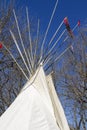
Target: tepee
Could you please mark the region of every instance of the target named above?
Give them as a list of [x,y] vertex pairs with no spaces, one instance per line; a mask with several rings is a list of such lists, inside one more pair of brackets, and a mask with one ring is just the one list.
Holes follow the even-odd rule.
[[[23,73],[27,80],[27,82],[15,100],[10,106],[4,113],[0,118],[0,130],[69,130],[69,127],[65,116],[64,111],[56,92],[52,78],[51,74],[50,73],[47,77],[45,74],[44,69],[44,65],[46,65],[50,59],[49,55],[45,59],[44,61],[43,56],[43,49],[46,37],[47,34],[57,5],[58,4],[58,0],[57,0],[47,29],[45,35],[41,49],[41,53],[40,58],[37,63],[37,65],[35,69],[36,70],[34,74],[31,74],[30,72],[31,66],[28,67],[26,63],[22,53],[17,42],[15,37],[12,31],[10,30],[11,35],[14,41],[22,59],[26,67],[31,75],[29,79],[28,77],[23,70],[7,47],[3,44],[3,45],[10,54],[18,66],[19,68]],[[15,14],[15,11],[13,11],[19,34],[20,40],[26,56],[28,60],[28,57],[24,47],[19,28],[17,18]],[[28,14],[28,10],[26,8],[26,10],[28,25],[29,30],[30,30]],[[31,48],[30,57],[32,63],[32,48]],[[29,32],[30,46],[31,46],[31,42],[30,31]],[[58,31],[60,27],[61,27],[63,22],[62,22],[60,26],[57,30]],[[52,47],[48,53],[49,54],[51,53]],[[56,34],[56,32],[51,40],[55,37]],[[54,46],[57,44],[54,44],[53,47],[54,49]],[[39,24],[38,27],[39,29]]]
[[31,79],[31,80],[27,82],[16,99],[3,115],[1,116],[0,121],[0,130],[38,130],[69,130],[69,128],[63,109],[59,100],[56,93],[51,76],[50,74],[47,78],[45,75],[42,65],[37,69],[37,71]]

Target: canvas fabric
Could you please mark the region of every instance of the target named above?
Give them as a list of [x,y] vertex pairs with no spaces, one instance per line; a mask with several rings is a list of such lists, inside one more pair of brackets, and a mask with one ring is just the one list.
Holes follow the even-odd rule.
[[[40,66],[35,74],[26,84],[23,88],[22,90],[15,100],[10,106],[4,113],[0,118],[0,130],[65,130],[66,127],[67,129],[68,130],[69,130],[67,122],[65,118],[64,112],[59,100],[58,101],[57,96],[55,91],[53,88],[53,83],[50,75],[50,78],[46,78],[44,71],[42,66]],[[61,113],[59,112],[63,112],[63,114]],[[58,109],[62,109],[62,110],[60,110]],[[65,127],[62,126],[65,125]],[[55,103],[58,102],[59,102],[59,103]],[[59,115],[62,114],[61,116]],[[60,119],[63,118],[65,119]],[[51,87],[52,85],[52,89]],[[55,104],[55,108],[54,106]],[[65,123],[67,124],[64,124]]]

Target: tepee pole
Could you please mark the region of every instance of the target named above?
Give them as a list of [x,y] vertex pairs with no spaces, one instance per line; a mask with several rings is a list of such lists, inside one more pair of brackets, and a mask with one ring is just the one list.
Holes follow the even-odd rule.
[[[17,25],[18,32],[20,39],[23,50],[25,55],[29,65],[29,60],[24,46],[22,38],[19,27],[17,17],[14,10],[13,11],[14,16],[16,23],[16,27]],[[28,72],[31,74],[30,70],[28,68]]]
[[62,56],[71,48],[71,45],[63,51],[54,61],[54,62],[58,61],[61,57]]
[[61,34],[53,45],[52,48],[48,51],[47,58],[49,55],[57,44],[60,40],[64,34],[66,30],[67,29],[64,29]]
[[31,35],[30,30],[30,23],[28,11],[28,8],[26,6],[26,11],[27,19],[28,29],[29,37],[30,49],[30,53],[32,61],[32,65],[34,61],[32,60],[34,60],[33,58],[33,54],[32,50],[33,52],[32,47]]
[[58,32],[63,24],[63,20],[58,27],[53,35],[50,40],[48,44],[47,45],[46,49],[44,50],[47,50],[43,53],[46,53],[49,49],[50,46],[52,42],[56,36]]
[[40,22],[38,18],[37,30],[37,34],[36,43],[35,48],[36,46],[35,50],[34,55],[34,67],[36,67],[36,55],[38,43],[39,31]]
[[15,37],[12,31],[10,29],[10,32],[15,44],[21,57],[29,73],[30,76],[30,71],[26,63],[22,53],[17,42]]
[[[72,30],[73,31],[77,28],[78,24],[76,24]],[[63,42],[64,42],[68,39],[68,35],[64,40]]]
[[33,68],[32,63],[33,65],[31,57],[29,50],[30,49],[27,50],[29,61],[30,65],[31,73],[33,73]]
[[[60,59],[71,47],[71,45],[63,51],[53,62],[51,65]],[[50,58],[49,57],[49,61],[48,59],[44,64],[44,68],[48,62],[49,62]]]
[[52,37],[49,43],[48,42],[48,46],[51,44],[55,37],[58,32],[63,24],[63,20],[61,23]]
[[25,73],[22,68],[18,63],[15,58],[7,47],[3,44],[4,47],[11,56],[12,58],[15,62],[23,74],[28,81],[29,79]]
[[58,3],[58,0],[57,0],[55,5],[50,19],[45,33],[42,44],[41,49],[41,51],[39,63],[41,62],[43,54],[43,50],[46,38],[50,27],[51,23],[53,19],[53,17],[55,13]]
[[[50,54],[45,58],[44,63],[48,60],[46,59],[50,60]],[[73,31],[77,28],[78,24],[76,24],[72,30]],[[65,39],[64,39],[62,43],[63,43],[68,39],[68,37],[67,35]],[[62,46],[64,44],[60,45]],[[59,45],[58,49],[60,47]]]

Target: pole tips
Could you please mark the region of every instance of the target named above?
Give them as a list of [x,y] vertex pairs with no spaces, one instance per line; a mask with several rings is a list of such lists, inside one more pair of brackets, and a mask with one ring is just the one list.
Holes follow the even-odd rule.
[[69,24],[68,19],[69,18],[65,17],[64,20],[63,20],[65,25],[68,24]]
[[79,20],[77,24],[78,24],[79,27],[81,25],[80,20]]
[[0,43],[0,48],[1,50],[3,46],[1,42]]

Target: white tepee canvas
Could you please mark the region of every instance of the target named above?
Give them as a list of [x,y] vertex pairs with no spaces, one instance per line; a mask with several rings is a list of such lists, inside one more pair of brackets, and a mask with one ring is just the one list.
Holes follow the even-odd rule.
[[59,100],[57,97],[56,92],[54,88],[51,76],[46,77],[42,66],[40,66],[37,70],[37,71],[30,81],[26,83],[26,84],[16,99],[12,104],[0,118],[0,130],[69,130],[68,124],[66,120],[64,112]]

